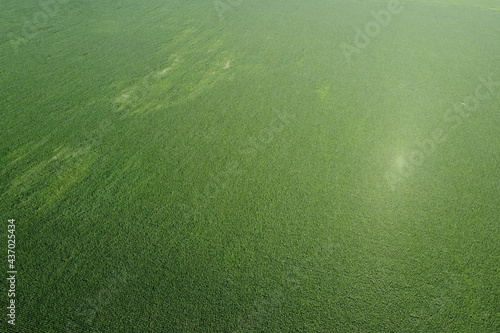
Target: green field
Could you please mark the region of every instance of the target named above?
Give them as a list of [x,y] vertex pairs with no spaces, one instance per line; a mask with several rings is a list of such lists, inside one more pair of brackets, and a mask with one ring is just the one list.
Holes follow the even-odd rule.
[[[396,4],[381,0],[190,0],[89,0],[3,1],[0,7],[0,233],[2,254],[1,332],[471,332],[500,333],[500,3],[496,0],[417,0]],[[15,234],[15,257],[9,270],[7,236]],[[16,269],[15,296],[9,296],[9,273]],[[15,326],[8,323],[9,303],[15,299]]]

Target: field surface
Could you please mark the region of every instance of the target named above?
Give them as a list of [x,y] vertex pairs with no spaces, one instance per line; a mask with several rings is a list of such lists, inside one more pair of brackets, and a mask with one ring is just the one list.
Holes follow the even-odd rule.
[[[22,1],[4,0],[0,6],[0,250],[3,254],[0,297],[1,332],[500,332],[500,3],[496,0],[418,0],[395,4],[386,1],[288,0],[202,0]],[[16,326],[8,324],[7,240],[9,219],[15,219]]]

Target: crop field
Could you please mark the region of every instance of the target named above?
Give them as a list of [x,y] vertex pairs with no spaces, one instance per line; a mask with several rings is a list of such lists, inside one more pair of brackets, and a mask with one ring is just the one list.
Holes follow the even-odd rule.
[[412,332],[500,332],[500,2],[496,0],[416,0],[410,1],[350,0],[109,0],[4,0],[0,5],[0,172],[1,332]]

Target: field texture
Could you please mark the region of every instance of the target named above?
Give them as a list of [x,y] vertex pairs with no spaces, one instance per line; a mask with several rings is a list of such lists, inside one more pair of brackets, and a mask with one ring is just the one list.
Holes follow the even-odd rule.
[[[1,332],[500,332],[500,3],[496,0],[339,1],[335,0],[182,0],[72,0],[22,1],[4,0],[0,5],[0,224]],[[15,219],[15,326],[9,323],[7,240],[9,219]]]

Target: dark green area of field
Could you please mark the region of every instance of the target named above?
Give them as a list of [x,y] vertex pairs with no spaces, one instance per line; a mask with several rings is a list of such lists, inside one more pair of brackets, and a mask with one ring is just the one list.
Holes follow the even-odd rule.
[[[71,1],[47,8],[33,0],[20,3],[9,0],[0,5],[0,198],[0,239],[6,240],[8,218],[16,219],[17,310],[16,329],[23,332],[500,332],[500,5],[495,1],[406,1],[399,13],[348,60],[341,48],[355,45],[355,32],[374,20],[371,11],[387,10],[387,1],[301,1],[193,1],[167,0]],[[5,282],[0,296],[2,327],[7,327]],[[24,25],[38,19],[38,28]]]

